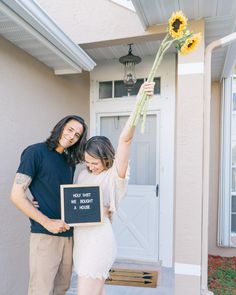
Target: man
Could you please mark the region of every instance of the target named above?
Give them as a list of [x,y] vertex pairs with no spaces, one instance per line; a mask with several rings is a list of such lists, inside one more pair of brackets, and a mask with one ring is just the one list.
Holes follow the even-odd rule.
[[[57,123],[46,142],[35,144],[28,147],[22,152],[20,164],[13,185],[11,195],[11,200],[17,208],[30,218],[31,224],[30,251],[30,274],[28,295],[64,295],[69,288],[72,269],[72,251],[73,243],[72,239],[73,231],[66,223],[61,220],[60,207],[60,185],[73,183],[75,165],[81,161],[83,157],[83,149],[86,142],[87,132],[87,127],[83,119],[78,116],[67,116]],[[26,194],[28,187],[32,195],[38,206],[34,206]]]

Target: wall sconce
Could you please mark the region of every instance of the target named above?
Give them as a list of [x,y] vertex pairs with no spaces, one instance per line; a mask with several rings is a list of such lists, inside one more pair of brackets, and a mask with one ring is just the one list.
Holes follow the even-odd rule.
[[128,44],[129,46],[129,50],[127,55],[125,56],[120,57],[119,60],[120,63],[124,64],[124,76],[123,81],[127,88],[128,93],[128,97],[130,95],[131,91],[137,80],[135,76],[135,65],[141,62],[142,59],[138,56],[133,55],[132,52],[132,48],[130,47],[134,44]]

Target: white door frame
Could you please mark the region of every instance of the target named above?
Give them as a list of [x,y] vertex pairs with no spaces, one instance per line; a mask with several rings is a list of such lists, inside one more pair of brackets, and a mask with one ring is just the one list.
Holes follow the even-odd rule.
[[[161,78],[161,95],[156,95],[150,100],[149,107],[149,112],[160,112],[160,136],[159,153],[160,157],[159,190],[159,214],[159,243],[158,247],[159,251],[159,259],[164,267],[173,267],[173,251],[174,207],[174,162],[175,140],[175,101],[176,93],[175,84],[176,74],[175,69],[176,65],[175,60],[175,55],[169,54],[163,61],[159,69],[158,74]],[[109,61],[109,62],[96,68],[91,72],[90,89],[90,136],[96,135],[98,128],[97,123],[97,119],[100,114],[104,115],[108,115],[126,114],[131,111],[136,99],[131,97],[104,99],[99,100],[99,90],[98,92],[99,81],[108,81],[116,79],[122,79],[123,73],[123,69],[119,71],[117,67],[117,61]],[[145,74],[152,65],[153,58],[145,60],[144,66],[140,71],[140,76],[145,78]]]
[[[162,261],[162,265],[168,267],[172,267],[173,251],[173,197],[174,193],[173,191],[174,151],[174,128],[169,126],[170,121],[165,118],[165,105],[159,108],[153,108],[147,113],[157,115],[160,111],[160,142],[157,146],[159,155],[159,164],[159,179],[157,179],[159,186],[159,229],[158,227],[159,235],[158,242],[159,260]],[[100,107],[91,109],[91,119],[90,132],[91,135],[99,134],[100,130],[99,122],[101,117],[108,116],[128,115],[131,112],[124,111],[110,112],[111,108],[109,107],[110,103],[105,106]],[[114,102],[112,102],[112,107],[114,110]],[[140,132],[138,129],[136,132]]]

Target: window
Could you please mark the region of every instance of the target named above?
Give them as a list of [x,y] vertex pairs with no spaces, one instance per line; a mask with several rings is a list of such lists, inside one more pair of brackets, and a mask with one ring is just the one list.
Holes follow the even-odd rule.
[[99,98],[102,99],[111,98],[112,96],[112,81],[105,81],[103,82],[99,82]]
[[235,234],[236,234],[236,197],[234,194],[232,197],[232,206],[231,221],[231,232]]
[[123,81],[124,80],[117,80],[119,81],[114,81],[114,97],[120,97],[127,96],[127,90]]
[[[128,96],[127,89],[123,81],[124,80],[118,80],[114,81],[103,81],[99,82],[99,99],[115,98],[124,97]],[[137,81],[134,86],[131,92],[130,96],[136,96],[138,92],[141,85],[144,81],[144,78],[139,78],[141,79],[137,79]],[[154,80],[155,84],[154,93],[156,95],[160,94],[161,82],[160,77],[155,77]],[[114,89],[114,96],[113,93],[113,87]]]
[[[231,129],[232,127],[231,136],[231,162],[232,176],[234,180],[232,188],[231,205],[231,235],[233,236],[232,240],[236,239],[236,77],[235,77],[233,78],[232,79],[232,100],[231,121]],[[234,241],[233,244],[236,248],[236,240],[234,244]]]
[[160,77],[155,77],[154,80],[155,83],[154,94],[160,94],[160,90],[161,86],[160,84],[161,80],[160,82]]
[[223,87],[222,117],[221,136],[222,140],[221,145],[221,167],[220,190],[219,213],[219,232],[218,245],[226,247],[236,247],[236,77],[232,77],[224,80]]

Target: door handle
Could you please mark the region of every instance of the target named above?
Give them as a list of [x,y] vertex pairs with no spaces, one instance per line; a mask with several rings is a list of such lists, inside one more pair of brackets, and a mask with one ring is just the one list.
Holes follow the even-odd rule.
[[159,184],[157,184],[156,187],[156,197],[158,197],[159,193]]

